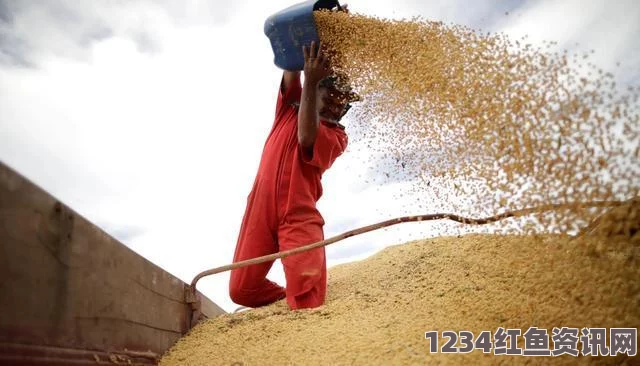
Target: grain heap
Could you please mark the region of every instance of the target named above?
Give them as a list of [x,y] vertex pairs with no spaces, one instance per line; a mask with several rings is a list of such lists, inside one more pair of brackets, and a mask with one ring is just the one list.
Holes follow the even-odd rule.
[[612,246],[621,241],[625,242],[629,240],[640,247],[640,198],[635,198],[611,210],[595,220],[589,225],[580,231],[579,236],[595,236],[608,239],[606,240]]
[[[334,69],[347,77],[364,101],[355,108],[349,131],[353,139],[368,139],[366,156],[377,153],[384,159],[373,164],[379,175],[413,182],[411,193],[434,200],[418,212],[446,211],[473,216],[492,215],[499,212],[550,203],[567,203],[629,199],[638,195],[640,184],[640,116],[638,106],[638,88],[629,88],[624,92],[617,89],[613,76],[588,63],[588,55],[570,57],[567,53],[551,53],[500,34],[483,35],[465,27],[415,19],[398,21],[353,14],[320,11],[315,14],[320,39],[329,51]],[[576,206],[572,211],[560,211],[519,223],[518,230],[574,231],[593,219],[598,211],[579,210]],[[411,207],[410,212],[416,213],[417,207]]]
[[[626,356],[608,357],[579,356],[578,360],[569,355],[553,357],[496,356],[476,350],[468,354],[429,354],[429,342],[423,337],[426,331],[471,331],[476,337],[483,331],[496,332],[499,327],[526,330],[531,326],[546,329],[549,335],[549,347],[553,350],[553,327],[640,327],[640,232],[636,230],[631,237],[618,233],[615,248],[611,245],[607,223],[601,228],[597,224],[582,238],[572,238],[565,235],[521,236],[471,234],[460,237],[445,237],[390,247],[363,261],[330,268],[327,304],[319,308],[291,312],[283,301],[265,307],[234,314],[226,314],[199,324],[164,356],[159,365],[301,365],[440,364],[535,364],[568,365],[581,364],[620,365]],[[615,210],[601,218],[601,222],[611,222],[619,214]],[[625,210],[640,212],[640,201],[626,206]],[[520,336],[518,346],[524,350],[524,340]],[[441,338],[439,346],[443,346],[447,339]]]

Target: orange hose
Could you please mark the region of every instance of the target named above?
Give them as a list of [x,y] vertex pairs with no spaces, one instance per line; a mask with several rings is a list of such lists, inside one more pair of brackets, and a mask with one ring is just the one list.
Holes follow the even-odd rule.
[[617,201],[602,201],[600,202],[574,203],[572,204],[550,204],[536,207],[510,211],[500,214],[484,218],[468,218],[453,214],[442,213],[400,217],[370,225],[349,231],[325,240],[297,248],[264,256],[238,262],[204,271],[195,276],[190,285],[194,290],[198,281],[203,277],[235,269],[278,259],[328,245],[347,238],[365,233],[382,228],[406,222],[415,222],[447,219],[465,224],[481,225],[496,222],[507,218],[523,216],[538,212],[550,211],[564,208],[568,209],[604,207],[615,207],[623,204],[625,202]]

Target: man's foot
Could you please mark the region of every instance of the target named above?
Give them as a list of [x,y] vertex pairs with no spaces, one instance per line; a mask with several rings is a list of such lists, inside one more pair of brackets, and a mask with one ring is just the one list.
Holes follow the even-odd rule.
[[238,307],[233,313],[237,313],[244,310],[247,310],[252,309],[250,307],[242,306]]

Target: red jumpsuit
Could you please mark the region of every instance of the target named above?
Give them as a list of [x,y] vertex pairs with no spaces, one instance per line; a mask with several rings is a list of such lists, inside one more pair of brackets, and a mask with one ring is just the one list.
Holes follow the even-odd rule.
[[[291,249],[324,240],[323,228],[325,221],[315,206],[322,194],[321,176],[347,148],[348,139],[343,127],[320,121],[312,156],[307,156],[300,147],[297,137],[298,107],[292,103],[299,103],[302,89],[299,76],[283,95],[281,86],[278,93],[274,124],[264,146],[261,162],[250,194],[241,226],[234,257],[236,262]],[[286,298],[291,309],[310,308],[323,305],[326,294],[326,260],[324,247],[287,257],[282,259],[286,282],[286,289],[266,278],[273,261],[232,270],[229,284],[230,298],[237,304],[250,307],[258,307]]]

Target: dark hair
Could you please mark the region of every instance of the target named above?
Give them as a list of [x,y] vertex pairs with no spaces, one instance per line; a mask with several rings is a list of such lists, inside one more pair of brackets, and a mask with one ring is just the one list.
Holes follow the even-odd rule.
[[332,75],[321,80],[319,84],[320,87],[324,87],[330,89],[334,89],[340,93],[346,96],[346,100],[348,103],[360,101],[361,99],[359,95],[353,91],[352,87],[335,75]]

